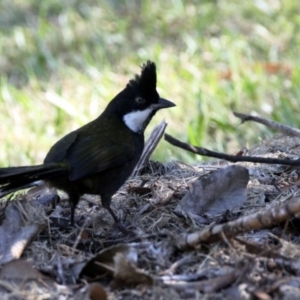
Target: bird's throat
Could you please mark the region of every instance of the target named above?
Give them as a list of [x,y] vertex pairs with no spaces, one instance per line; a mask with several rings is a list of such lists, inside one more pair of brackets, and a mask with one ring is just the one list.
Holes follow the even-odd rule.
[[149,122],[150,120],[149,118],[152,113],[152,108],[148,108],[144,110],[139,110],[128,113],[124,115],[123,120],[127,127],[134,132],[138,133],[142,133]]

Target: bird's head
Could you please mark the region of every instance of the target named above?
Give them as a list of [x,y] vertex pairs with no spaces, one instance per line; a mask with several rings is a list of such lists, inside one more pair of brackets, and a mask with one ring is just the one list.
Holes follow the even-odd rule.
[[128,128],[137,133],[143,133],[147,125],[158,110],[175,106],[175,104],[168,100],[161,98],[156,90],[156,66],[154,62],[149,61],[142,66],[141,75],[136,75],[134,79],[130,80],[125,89],[118,94],[109,104],[105,111],[116,114],[121,118]]

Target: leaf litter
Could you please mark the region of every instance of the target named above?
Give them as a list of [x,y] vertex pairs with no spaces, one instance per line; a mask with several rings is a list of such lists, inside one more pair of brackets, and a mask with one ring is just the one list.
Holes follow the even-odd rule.
[[[53,214],[45,213],[36,202],[38,198],[34,192],[26,201],[20,194],[10,208],[3,203],[1,214],[2,223],[0,230],[2,266],[0,277],[1,299],[195,299],[203,298],[210,299],[244,299],[254,297],[261,299],[291,299],[300,295],[299,221],[296,210],[288,210],[299,200],[299,168],[253,163],[230,163],[218,160],[191,166],[176,161],[162,165],[153,163],[140,175],[130,178],[114,197],[112,207],[132,235],[125,236],[117,229],[109,215],[102,206],[99,198],[85,195],[76,209],[76,227],[65,226],[68,216],[68,203],[62,194]],[[269,140],[249,151],[249,155],[279,158],[300,157],[300,139],[281,136]],[[206,230],[211,235],[217,227],[221,229],[214,240],[193,244],[186,244],[186,238]],[[254,220],[259,217],[261,227],[240,231],[239,220]],[[15,253],[11,251],[21,238],[23,246]],[[230,229],[238,234],[226,235],[227,224],[234,224]],[[18,216],[10,218],[10,209]],[[33,226],[38,229],[27,231]],[[274,212],[280,212],[281,219]],[[276,223],[268,221],[284,220]],[[201,223],[197,217],[206,221]]]

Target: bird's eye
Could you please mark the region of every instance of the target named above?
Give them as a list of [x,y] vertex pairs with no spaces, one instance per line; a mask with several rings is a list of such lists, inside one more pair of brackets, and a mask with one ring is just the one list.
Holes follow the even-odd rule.
[[145,103],[145,99],[141,97],[136,97],[135,99],[136,103],[140,104],[144,104]]

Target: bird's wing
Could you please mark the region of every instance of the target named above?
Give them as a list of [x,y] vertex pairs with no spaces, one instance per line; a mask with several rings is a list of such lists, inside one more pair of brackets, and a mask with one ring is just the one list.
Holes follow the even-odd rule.
[[[102,115],[97,119],[74,131],[68,134],[56,143],[50,150],[45,159],[44,163],[65,162],[69,167],[69,180],[73,181],[78,180],[103,171],[107,169],[116,167],[129,162],[137,156],[140,156],[143,149],[144,140],[142,135],[138,137],[128,130],[126,126],[113,116],[109,115]],[[111,130],[117,128],[119,130]]]
[[68,134],[52,146],[44,160],[44,163],[51,163],[60,162],[66,159],[66,157],[68,153],[75,143],[78,137],[79,136],[78,131],[73,131]]
[[105,139],[104,143],[100,143],[95,142],[94,137],[90,136],[78,139],[77,140],[72,147],[72,148],[69,154],[66,159],[71,167],[71,171],[69,175],[69,180],[73,181],[81,179],[93,174],[98,173],[107,169],[121,165],[133,159],[136,151],[132,151],[131,147],[127,147],[126,145],[114,142],[114,139]]

